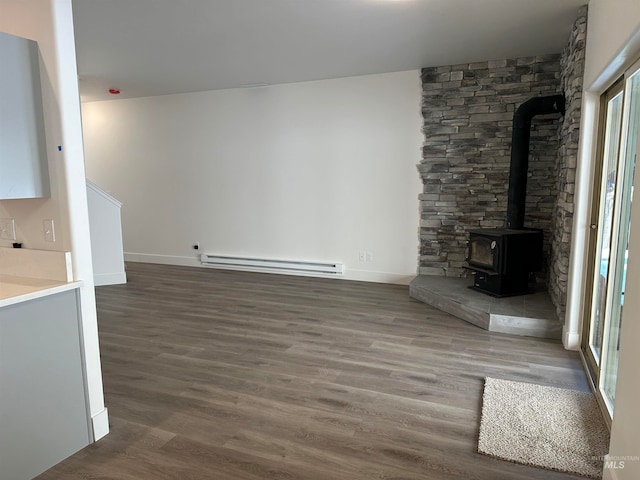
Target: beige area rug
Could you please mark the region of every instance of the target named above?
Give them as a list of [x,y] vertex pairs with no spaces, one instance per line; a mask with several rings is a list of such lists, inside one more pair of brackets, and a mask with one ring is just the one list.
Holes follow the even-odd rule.
[[601,478],[603,465],[602,457],[608,452],[609,433],[593,394],[577,391],[490,378],[486,378],[484,392],[478,451],[483,454],[505,460],[597,479]]

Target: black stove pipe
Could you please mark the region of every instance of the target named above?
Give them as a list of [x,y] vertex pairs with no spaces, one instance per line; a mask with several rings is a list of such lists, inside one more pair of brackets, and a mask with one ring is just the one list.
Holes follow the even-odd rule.
[[530,132],[532,118],[537,115],[557,113],[564,115],[565,111],[565,98],[562,94],[543,97],[534,97],[521,104],[516,111],[513,118],[512,145],[510,166],[507,215],[507,228],[519,230],[523,229],[524,221],[529,152]]

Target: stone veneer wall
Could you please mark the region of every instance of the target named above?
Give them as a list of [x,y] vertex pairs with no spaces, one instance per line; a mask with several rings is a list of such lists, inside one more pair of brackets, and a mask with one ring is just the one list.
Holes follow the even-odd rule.
[[[424,186],[420,199],[421,213],[419,274],[455,276],[465,276],[468,230],[478,228],[504,227],[505,223],[511,146],[512,119],[516,108],[531,97],[560,93],[560,54],[427,68],[422,70],[423,97],[422,108],[425,139],[422,161],[418,166]],[[556,182],[553,173],[556,166],[558,147],[558,114],[551,116],[535,116],[532,124],[525,226],[544,229],[545,239],[545,259],[551,258],[552,214],[556,201]]]
[[552,301],[556,307],[559,318],[564,321],[566,305],[567,287],[574,205],[574,193],[581,113],[587,21],[587,5],[580,8],[578,17],[573,26],[569,41],[561,55],[561,85],[566,98],[566,112],[559,130],[560,147],[558,153],[556,168],[556,184],[555,188],[558,193],[554,211],[552,229],[553,233],[551,265],[549,283],[549,291]]
[[422,70],[423,96],[422,110],[425,139],[422,160],[418,167],[424,186],[420,199],[421,213],[419,274],[463,276],[469,229],[501,227],[505,224],[513,112],[522,102],[534,96],[564,93],[566,98],[566,115],[558,121],[558,116],[534,116],[531,135],[525,226],[544,229],[545,239],[544,250],[546,267],[540,280],[548,282],[550,296],[560,319],[564,322],[574,204],[575,178],[580,124],[587,21],[587,6],[582,6],[579,11],[567,44],[561,54],[427,68]]

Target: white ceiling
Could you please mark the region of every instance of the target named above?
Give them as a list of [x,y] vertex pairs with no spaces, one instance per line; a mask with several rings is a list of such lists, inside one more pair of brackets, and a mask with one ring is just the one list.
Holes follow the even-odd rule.
[[122,92],[118,98],[125,98],[230,88],[260,82],[275,84],[416,69],[423,67],[560,52],[567,39],[578,9],[586,0],[73,0],[80,88],[83,101],[113,99],[106,90],[118,87]]

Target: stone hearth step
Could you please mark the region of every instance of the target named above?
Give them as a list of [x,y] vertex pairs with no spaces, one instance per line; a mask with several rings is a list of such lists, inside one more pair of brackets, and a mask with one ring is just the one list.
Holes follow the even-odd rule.
[[488,331],[542,338],[561,339],[562,326],[558,319],[555,309],[546,291],[539,291],[526,295],[501,298],[495,298],[471,289],[472,279],[424,275],[419,275],[410,283],[410,293],[411,297],[464,320]]

